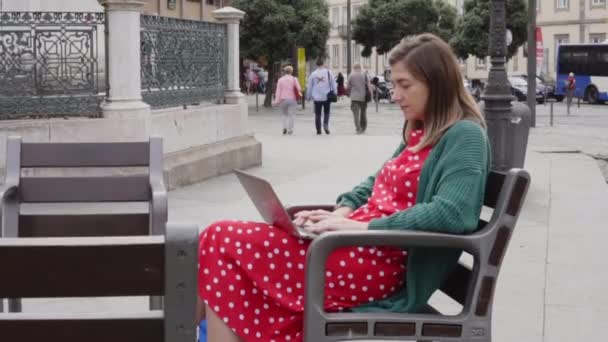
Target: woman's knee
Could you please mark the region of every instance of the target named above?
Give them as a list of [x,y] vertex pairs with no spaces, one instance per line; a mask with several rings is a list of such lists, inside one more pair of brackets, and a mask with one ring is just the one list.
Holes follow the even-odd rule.
[[235,229],[230,229],[234,225],[235,221],[223,220],[214,222],[206,227],[200,234],[200,240],[201,244],[208,240],[215,241],[219,237],[223,237],[226,235],[230,235],[231,231]]

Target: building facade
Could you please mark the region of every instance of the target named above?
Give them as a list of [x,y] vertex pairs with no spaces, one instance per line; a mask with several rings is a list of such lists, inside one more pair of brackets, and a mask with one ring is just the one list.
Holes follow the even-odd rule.
[[215,21],[211,13],[218,8],[231,5],[232,0],[143,0],[145,4],[144,14],[149,14],[193,20]]
[[[232,0],[141,0],[145,3],[144,14],[172,17],[195,20],[214,21],[212,12],[218,8],[231,5]],[[97,12],[104,10],[97,0],[2,0],[0,11],[68,11]]]
[[[604,42],[608,39],[608,13],[607,0],[537,0],[537,27],[541,29],[543,44],[543,62],[541,68],[541,74],[545,77],[555,81],[557,48],[561,44],[595,43]],[[470,79],[486,79],[490,68],[489,58],[481,59],[472,56],[465,61],[461,61],[463,73]],[[527,74],[527,60],[521,47],[518,52],[508,63],[508,74]],[[447,0],[457,8],[459,14],[463,13],[462,7],[465,0]]]
[[[347,14],[347,0],[327,0],[329,11],[329,20],[331,24],[329,38],[326,45],[326,65],[331,69],[334,74],[340,72],[346,75],[347,65],[347,43],[346,36]],[[388,65],[387,54],[382,55],[378,55],[374,49],[371,56],[365,58],[361,56],[362,46],[357,44],[354,40],[351,43],[351,59],[352,65],[358,63],[362,65],[363,70],[367,70],[370,75],[383,75],[384,70],[389,67]],[[351,0],[351,22],[356,16],[361,6],[367,3],[367,0]]]
[[[571,43],[592,43],[603,42],[608,39],[608,0],[537,0],[537,27],[541,28],[544,52],[541,73],[550,79],[555,79],[555,66],[557,48],[560,44]],[[347,61],[345,32],[347,16],[346,8],[347,0],[326,0],[329,7],[329,18],[331,25],[330,35],[326,45],[327,64],[333,72],[346,72]],[[375,75],[382,75],[384,70],[388,67],[387,55],[377,55],[375,49],[369,58],[364,58],[359,54],[362,48],[353,41],[351,45],[352,53],[352,64],[361,63],[364,69]],[[466,60],[460,60],[462,73],[470,79],[487,79],[490,66],[489,58],[481,59],[472,56]],[[527,59],[522,48],[507,64],[507,70],[509,74],[527,74]],[[356,17],[359,9],[368,0],[351,0],[351,19]],[[464,0],[443,0],[455,6],[459,15],[463,14]]]

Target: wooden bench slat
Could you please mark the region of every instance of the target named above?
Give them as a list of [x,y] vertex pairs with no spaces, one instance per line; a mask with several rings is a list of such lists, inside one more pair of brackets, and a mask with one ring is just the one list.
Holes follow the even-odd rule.
[[0,272],[4,281],[0,281],[0,298],[75,297],[163,295],[164,291],[164,237],[137,236],[139,237],[93,238],[50,238],[0,239]]
[[126,202],[149,201],[150,197],[150,190],[149,179],[147,175],[135,175],[131,176],[89,177],[23,177],[20,182],[20,193],[22,202]]
[[67,237],[71,236],[75,237],[88,236],[128,236],[145,235],[149,234],[149,218],[148,213],[118,214],[107,213],[109,214],[82,215],[76,214],[26,215],[23,214],[19,216],[19,237]]
[[21,143],[21,167],[106,167],[139,166],[146,167],[149,163],[149,142],[139,142],[91,143]]
[[15,313],[0,314],[0,336],[3,341],[35,342],[46,341],[77,342],[85,341],[90,342],[132,342],[136,341],[157,342],[164,342],[164,334],[163,315],[162,311],[125,315],[102,315],[80,314],[67,315],[63,314],[43,315]]

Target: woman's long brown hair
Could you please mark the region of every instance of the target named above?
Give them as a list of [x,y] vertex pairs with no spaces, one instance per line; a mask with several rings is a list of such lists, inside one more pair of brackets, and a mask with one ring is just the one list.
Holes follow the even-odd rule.
[[485,120],[473,98],[464,87],[463,80],[457,60],[449,45],[439,37],[429,33],[427,33],[403,39],[390,53],[389,62],[391,66],[400,63],[418,80],[424,82],[428,88],[429,96],[427,101],[424,122],[405,122],[403,132],[405,141],[413,129],[424,127],[424,136],[416,146],[409,147],[416,152],[425,147],[436,144],[446,130],[460,120],[467,119],[486,127]]

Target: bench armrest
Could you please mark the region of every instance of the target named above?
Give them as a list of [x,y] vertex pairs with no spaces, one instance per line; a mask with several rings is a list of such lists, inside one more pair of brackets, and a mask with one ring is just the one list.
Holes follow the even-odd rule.
[[16,184],[3,184],[0,188],[0,237],[2,237],[5,232],[4,231],[4,221],[3,216],[5,201],[8,198],[17,194],[18,190],[18,185]]
[[165,233],[166,226],[168,218],[168,203],[167,192],[162,179],[158,179],[150,181],[151,199],[150,206],[151,234],[156,235],[161,235]]
[[19,187],[15,184],[3,184],[0,188],[0,201],[2,201],[2,202],[8,197],[15,194],[18,188]]
[[429,232],[413,231],[379,231],[349,232],[331,232],[322,234],[312,242],[307,253],[306,280],[306,305],[307,315],[324,314],[323,310],[325,278],[325,267],[328,256],[337,248],[352,246],[385,246],[405,248],[418,247],[452,248],[465,250],[477,257],[479,253],[479,240],[484,236],[479,234],[459,235]]

